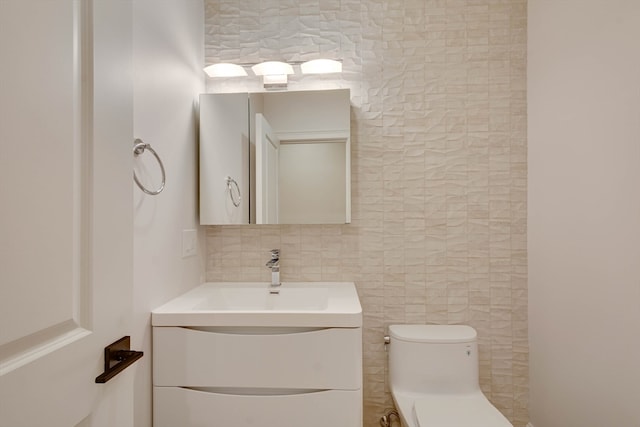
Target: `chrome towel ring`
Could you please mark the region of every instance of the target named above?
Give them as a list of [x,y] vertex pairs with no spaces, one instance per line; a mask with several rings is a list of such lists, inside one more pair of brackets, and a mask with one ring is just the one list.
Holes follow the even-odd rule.
[[135,139],[133,149],[134,158],[142,154],[147,150],[151,152],[156,159],[160,167],[162,175],[162,182],[160,186],[157,190],[150,190],[144,187],[144,186],[138,179],[134,169],[133,176],[135,182],[142,191],[147,194],[152,195],[157,195],[161,193],[165,187],[166,177],[165,171],[163,163],[155,150],[149,144],[145,143],[140,139]]
[[[230,197],[232,202],[235,207],[239,207],[242,201],[241,192],[238,184],[234,179],[229,176],[226,177],[226,182]],[[236,201],[233,192],[231,184],[234,184],[237,194],[237,203]]]

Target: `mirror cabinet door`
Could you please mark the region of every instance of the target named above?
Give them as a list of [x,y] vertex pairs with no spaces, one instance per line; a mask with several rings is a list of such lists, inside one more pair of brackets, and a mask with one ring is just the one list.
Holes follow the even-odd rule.
[[200,224],[248,224],[250,220],[249,179],[249,151],[250,147],[248,123],[248,93],[234,93],[230,94],[200,95],[200,138],[199,142],[200,206]]
[[348,89],[317,91],[215,94],[202,94],[200,100],[200,224],[342,224],[350,222],[350,94]]

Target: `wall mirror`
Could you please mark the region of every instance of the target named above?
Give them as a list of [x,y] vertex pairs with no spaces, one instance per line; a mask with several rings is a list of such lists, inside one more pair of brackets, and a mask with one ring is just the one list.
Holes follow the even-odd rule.
[[348,89],[314,91],[206,94],[200,95],[200,223],[208,225],[239,224],[342,224],[351,222],[350,155],[350,93]]

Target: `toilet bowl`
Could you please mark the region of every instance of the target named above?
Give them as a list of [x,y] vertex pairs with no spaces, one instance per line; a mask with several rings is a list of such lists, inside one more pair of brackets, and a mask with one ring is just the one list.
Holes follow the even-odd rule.
[[397,409],[404,427],[513,427],[511,423],[494,407],[484,395],[479,387],[478,366],[477,333],[473,328],[463,325],[390,325],[389,330],[389,375],[391,392]]

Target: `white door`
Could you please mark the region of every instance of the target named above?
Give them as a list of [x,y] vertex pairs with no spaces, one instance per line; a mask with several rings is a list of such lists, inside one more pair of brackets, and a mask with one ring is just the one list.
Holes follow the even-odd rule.
[[258,113],[256,116],[256,175],[257,179],[256,188],[256,223],[261,224],[278,224],[279,201],[278,188],[280,140],[262,114]]
[[126,0],[0,0],[0,427],[106,426],[123,427],[132,425],[133,367],[105,384],[95,384],[95,377],[103,371],[103,348],[130,332],[132,280],[132,157],[131,2]]

